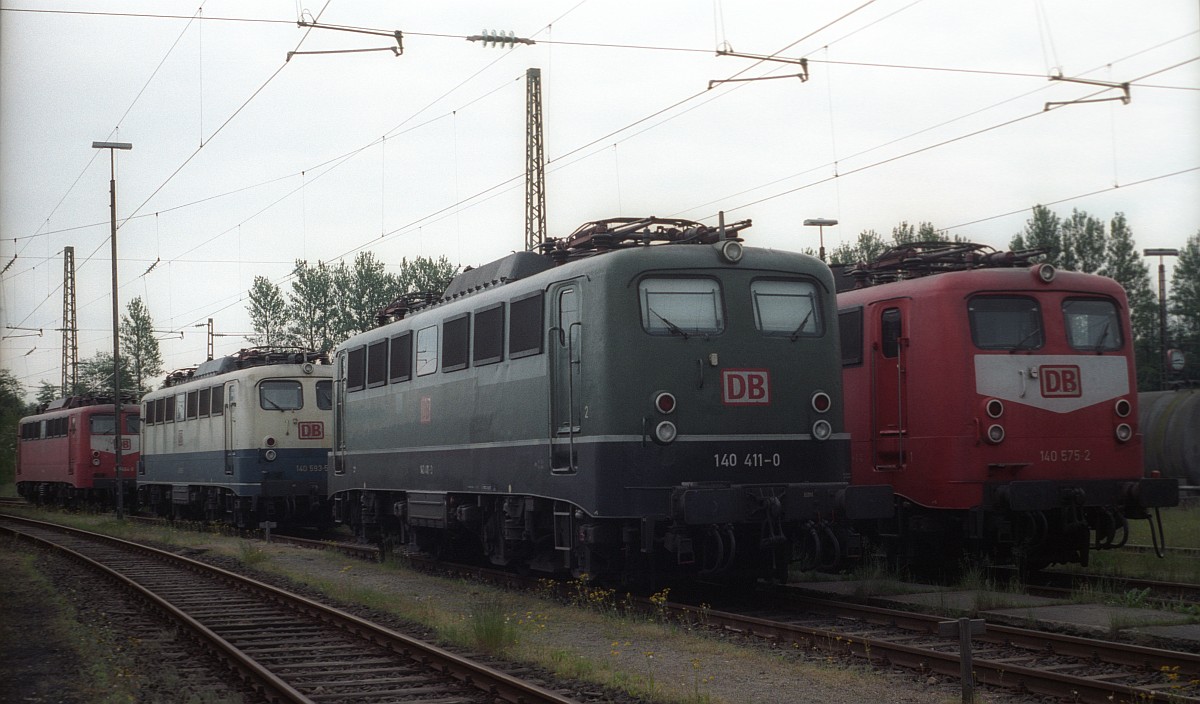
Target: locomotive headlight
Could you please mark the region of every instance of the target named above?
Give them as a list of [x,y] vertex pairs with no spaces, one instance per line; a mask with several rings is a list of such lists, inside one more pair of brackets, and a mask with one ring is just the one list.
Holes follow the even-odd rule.
[[1116,415],[1122,418],[1128,417],[1130,415],[1132,408],[1131,403],[1126,399],[1119,399],[1114,406],[1114,411]]
[[1115,435],[1117,440],[1122,443],[1127,442],[1133,437],[1133,429],[1128,423],[1122,423],[1115,427]]
[[93,457],[90,463],[94,466],[99,466],[100,464],[100,459],[97,457]]
[[829,411],[832,405],[831,397],[826,393],[822,391],[815,392],[811,399],[812,408],[819,413],[824,413]]
[[985,437],[988,442],[992,444],[1000,444],[1005,438],[1005,431],[1002,425],[994,424],[987,428]]
[[264,458],[269,462],[274,461],[277,457],[277,453],[275,449],[269,449],[264,452]]
[[314,370],[314,366],[311,362],[307,362],[302,365],[302,370],[304,374],[312,374]]
[[820,419],[815,422],[812,427],[812,435],[816,440],[821,441],[829,439],[832,434],[832,427],[828,420]]
[[678,436],[676,425],[670,421],[662,421],[656,425],[654,432],[654,439],[656,443],[664,445],[669,444],[675,440]]
[[266,436],[263,440],[263,445],[266,447],[271,448],[276,446],[277,442],[276,438],[272,436]]
[[989,399],[985,405],[985,411],[990,418],[996,419],[1001,417],[1004,412],[1004,404],[999,399]]
[[655,394],[653,403],[657,411],[663,414],[670,414],[676,409],[676,398],[669,392],[663,391]]
[[716,245],[721,256],[724,260],[730,263],[738,263],[742,258],[744,253],[744,249],[741,243],[735,240],[726,240]]
[[1041,283],[1048,284],[1053,282],[1057,272],[1053,265],[1046,263],[1037,264],[1033,269],[1036,277]]

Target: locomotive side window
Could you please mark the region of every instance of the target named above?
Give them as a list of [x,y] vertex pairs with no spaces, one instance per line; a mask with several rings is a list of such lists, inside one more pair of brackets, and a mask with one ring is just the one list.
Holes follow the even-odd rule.
[[365,388],[365,383],[366,349],[364,345],[350,350],[347,355],[346,382],[348,391],[358,391]]
[[508,351],[510,359],[540,354],[543,350],[543,318],[544,314],[543,301],[543,292],[539,291],[532,294],[512,300],[510,304],[509,339]]
[[198,417],[199,399],[199,395],[197,391],[191,391],[187,393],[186,401],[187,405],[187,419],[194,419]]
[[297,410],[303,408],[303,396],[301,382],[294,380],[275,379],[277,380],[265,380],[259,383],[260,406],[265,410]]
[[367,388],[375,388],[386,384],[388,373],[388,348],[389,340],[385,338],[369,345],[367,349],[367,359],[366,382]]
[[223,415],[224,401],[224,384],[211,387],[211,416],[217,416]]
[[469,356],[469,334],[470,314],[463,314],[447,320],[443,323],[443,339],[442,356],[443,372],[451,372],[467,368]]
[[416,342],[416,376],[423,376],[431,374],[437,371],[438,361],[438,326],[429,326],[418,331]]
[[503,359],[504,337],[504,304],[500,303],[476,312],[474,316],[473,343],[473,349],[472,360],[476,366],[499,362]]
[[175,408],[174,415],[175,419],[180,422],[184,421],[186,417],[186,393],[181,393],[174,396],[174,402]]
[[210,415],[211,391],[209,387],[205,387],[198,391],[199,399],[199,417],[207,417]]
[[881,318],[880,344],[883,356],[887,358],[896,358],[899,354],[899,341],[903,334],[902,325],[902,318],[900,310],[896,308],[890,308],[883,311]]
[[163,397],[155,400],[155,402],[159,407],[155,415],[160,419],[160,422],[174,422],[174,406],[173,397]]
[[816,287],[808,282],[790,280],[756,280],[751,282],[750,291],[754,306],[756,329],[771,335],[788,336],[794,340],[801,336],[811,337],[820,335],[824,324],[821,318]]
[[839,327],[841,347],[841,358],[843,366],[857,365],[863,363],[863,307],[859,307],[839,312]]
[[1076,350],[1097,352],[1119,350],[1123,344],[1120,321],[1115,304],[1111,301],[1102,299],[1068,298],[1063,303],[1064,322],[1069,345]]
[[406,332],[391,338],[390,363],[390,383],[405,382],[412,378],[412,332]]
[[1040,349],[1044,344],[1044,333],[1037,300],[1027,297],[1005,296],[978,296],[968,300],[968,312],[973,343],[980,349],[1019,350]]
[[720,286],[715,279],[707,278],[647,278],[638,283],[643,327],[648,333],[658,335],[678,335],[720,333],[723,329],[723,309]]
[[147,401],[143,406],[143,415],[147,425],[154,425],[154,419],[153,414],[155,406],[153,401]]
[[332,409],[332,380],[317,380],[315,387],[316,399],[318,409],[323,410],[328,410]]

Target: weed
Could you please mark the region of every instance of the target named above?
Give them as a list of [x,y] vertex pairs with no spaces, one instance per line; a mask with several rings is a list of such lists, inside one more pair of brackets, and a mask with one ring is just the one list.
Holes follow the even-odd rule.
[[487,652],[495,654],[502,653],[519,642],[517,627],[505,609],[501,600],[497,598],[487,598],[472,605],[470,612],[470,629],[475,647]]

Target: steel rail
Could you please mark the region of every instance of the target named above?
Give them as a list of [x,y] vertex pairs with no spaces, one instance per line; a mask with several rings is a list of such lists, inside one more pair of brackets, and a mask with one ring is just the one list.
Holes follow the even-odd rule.
[[[143,554],[212,577],[217,577],[230,584],[254,592],[265,594],[278,603],[303,612],[406,657],[421,661],[461,682],[475,687],[503,701],[524,704],[575,704],[575,700],[438,647],[392,630],[358,617],[244,576],[182,556],[122,539],[82,530],[4,514],[4,518],[49,530],[75,535]],[[237,648],[213,633],[212,637],[221,642],[220,649],[237,652]],[[297,691],[298,699],[284,699],[280,701],[310,702]],[[152,601],[170,606],[160,598],[154,597]],[[122,577],[121,582],[131,584],[131,580]],[[104,569],[107,574],[115,574],[112,570]],[[171,614],[179,611],[171,607]]]

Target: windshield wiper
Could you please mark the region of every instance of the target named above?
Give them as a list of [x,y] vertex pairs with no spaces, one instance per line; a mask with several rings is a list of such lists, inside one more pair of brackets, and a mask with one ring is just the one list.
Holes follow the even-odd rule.
[[283,411],[285,409],[275,402],[269,397],[263,396],[262,401],[268,404],[272,407],[277,410]]
[[647,310],[661,320],[672,334],[676,334],[682,336],[685,340],[689,339],[689,335],[676,325],[661,315],[657,313],[654,309],[647,307]]
[[815,309],[810,309],[810,310],[803,319],[800,324],[790,336],[790,341],[794,342],[798,339],[802,331],[811,317]]
[[1010,353],[1016,351],[1025,349],[1025,344],[1035,337],[1040,335],[1041,331],[1040,327],[1035,327],[1010,349]]

